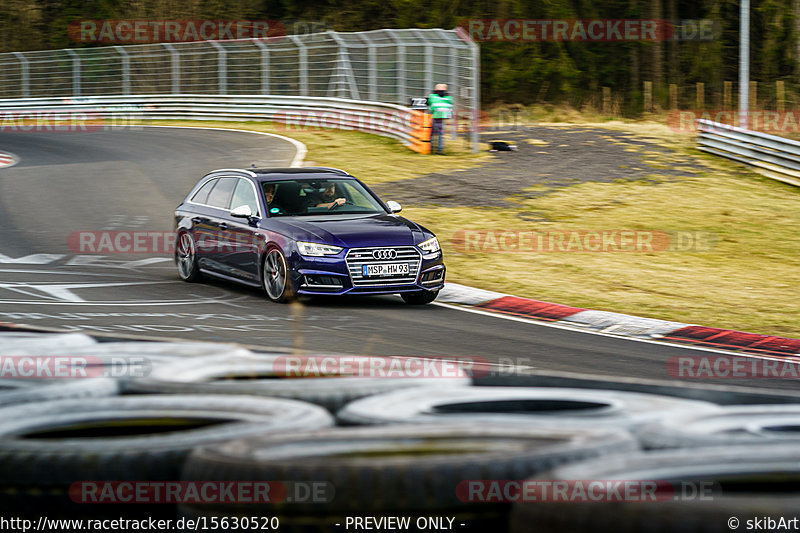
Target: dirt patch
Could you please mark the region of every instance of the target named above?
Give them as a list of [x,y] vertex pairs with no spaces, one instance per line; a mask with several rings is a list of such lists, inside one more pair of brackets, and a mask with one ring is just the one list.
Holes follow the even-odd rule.
[[703,163],[675,150],[638,138],[635,134],[597,128],[533,126],[503,133],[489,132],[481,135],[482,146],[487,149],[489,140],[503,140],[517,145],[518,150],[511,152],[495,152],[487,163],[473,169],[441,173],[432,173],[421,177],[387,182],[374,187],[381,196],[416,206],[456,206],[509,207],[521,200],[539,197],[561,188],[581,183],[648,180],[654,182],[669,181],[691,176],[709,170]]

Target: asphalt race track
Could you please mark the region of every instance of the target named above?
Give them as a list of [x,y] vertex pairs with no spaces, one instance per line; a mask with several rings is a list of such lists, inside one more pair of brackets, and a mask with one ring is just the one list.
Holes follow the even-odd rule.
[[[440,305],[409,307],[397,296],[315,300],[306,304],[283,305],[270,303],[259,291],[221,282],[190,284],[179,281],[170,255],[153,253],[98,255],[75,253],[73,237],[79,231],[124,230],[151,232],[170,232],[172,211],[203,173],[216,168],[287,166],[296,153],[294,145],[283,139],[246,133],[196,129],[144,128],[82,133],[0,133],[0,149],[17,155],[19,164],[0,170],[0,219],[4,224],[0,243],[0,321],[111,335],[119,334],[235,342],[261,347],[292,347],[322,352],[439,357],[478,356],[500,363],[619,376],[667,379],[666,362],[670,357],[701,353],[696,349],[591,334],[479,314]],[[796,389],[791,380],[734,381],[727,384]]]

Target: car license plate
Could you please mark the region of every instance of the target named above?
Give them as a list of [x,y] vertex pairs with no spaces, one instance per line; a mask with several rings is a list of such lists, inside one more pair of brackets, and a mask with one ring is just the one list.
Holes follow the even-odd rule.
[[363,265],[363,277],[387,276],[408,275],[409,273],[409,267],[408,263],[387,263],[383,264]]

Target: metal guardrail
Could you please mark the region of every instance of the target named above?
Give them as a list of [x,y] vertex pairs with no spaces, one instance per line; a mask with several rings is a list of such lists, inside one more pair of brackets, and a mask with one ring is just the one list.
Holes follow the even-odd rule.
[[104,125],[123,127],[142,120],[223,120],[227,121],[268,120],[286,125],[287,130],[294,128],[298,130],[320,127],[361,131],[393,138],[408,146],[415,141],[416,126],[413,119],[416,112],[399,105],[332,98],[278,96],[218,95],[138,95],[134,96],[106,96],[67,98],[0,99],[0,113],[3,130],[34,128],[46,131],[48,123],[55,121]]
[[698,138],[698,149],[716,155],[746,164],[755,168],[756,171],[771,178],[800,187],[800,141],[785,138],[715,122],[700,118],[697,122]]
[[[37,98],[130,97],[142,104],[158,95],[174,98],[175,106],[187,106],[186,98],[214,96],[201,104],[230,103],[232,98],[262,97],[323,98],[386,103],[403,106],[413,97],[425,98],[437,83],[447,83],[454,100],[456,117],[470,125],[478,120],[480,106],[479,83],[480,71],[478,47],[463,30],[423,29],[384,29],[364,32],[326,32],[255,39],[239,39],[177,43],[161,43],[4,53],[0,53],[0,98],[24,101]],[[474,150],[478,151],[478,131],[473,127],[466,131]],[[447,126],[453,139],[459,134],[458,120],[451,120]],[[182,111],[190,115],[203,112],[198,108]],[[223,109],[217,108],[217,119],[226,114]],[[239,111],[231,108],[232,117]]]

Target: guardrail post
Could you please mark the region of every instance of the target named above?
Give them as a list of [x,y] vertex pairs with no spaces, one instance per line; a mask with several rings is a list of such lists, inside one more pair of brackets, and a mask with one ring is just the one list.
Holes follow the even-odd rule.
[[307,53],[307,49],[303,42],[295,35],[292,35],[291,38],[298,48],[299,60],[299,86],[301,96],[308,96],[308,78]]
[[122,76],[122,95],[130,95],[130,60],[129,55],[122,46],[114,46],[114,49],[119,53],[121,58]]
[[[471,94],[473,101],[473,115],[478,121],[480,116],[480,50],[478,46],[474,41],[470,41],[472,49],[472,87]],[[472,127],[471,138],[473,149],[476,154],[479,150],[479,142],[478,127]]]
[[394,39],[397,44],[397,54],[396,59],[397,65],[395,70],[396,72],[397,95],[398,101],[401,105],[405,105],[407,99],[405,81],[406,76],[405,57],[405,46],[401,40],[392,33],[390,31],[389,35]]
[[73,96],[81,96],[81,61],[79,56],[74,50],[70,49],[66,49],[65,51],[72,59],[72,76],[73,92]]
[[[433,49],[429,41],[425,36],[424,32],[416,29],[415,34],[419,36],[425,43],[424,55],[425,59],[425,92],[432,91],[434,84],[434,79],[433,66],[434,62],[433,55]],[[440,83],[444,81],[436,80],[436,83]]]
[[270,67],[269,60],[269,50],[266,44],[260,39],[253,39],[254,44],[258,46],[261,52],[261,93],[265,95],[269,94],[270,86],[270,82],[269,71]]
[[399,103],[404,104],[408,98],[406,88],[406,57],[405,46],[404,44],[400,44],[397,51],[398,57],[398,65],[397,69],[398,77],[398,91]]
[[750,104],[748,100],[749,63],[750,39],[749,35],[750,25],[750,0],[740,0],[740,15],[739,19],[740,23],[739,78],[739,99],[740,127],[746,128],[748,124],[748,116]]
[[[360,97],[347,48],[346,44],[336,32],[328,30],[328,34],[336,41],[339,47],[339,52],[337,55],[337,65],[333,73],[329,82],[329,87],[328,92],[330,95],[333,79],[337,79],[336,84],[338,86],[338,79],[341,75],[345,77],[349,86],[350,98],[356,100],[360,100]],[[334,90],[338,92],[338,87]]]
[[14,52],[14,54],[20,62],[21,82],[21,93],[23,98],[26,98],[30,97],[30,81],[29,62],[22,52]]
[[368,57],[368,92],[370,101],[378,101],[377,90],[377,62],[375,45],[362,33],[358,33],[359,38],[366,44]]
[[217,70],[218,78],[218,93],[221,95],[227,95],[227,53],[224,47],[217,41],[211,40],[213,41],[208,41],[218,50],[218,66]]
[[[459,87],[457,71],[458,50],[448,47],[448,51],[450,72],[450,82],[449,93],[457,98],[459,94]],[[456,115],[452,121],[451,119],[451,139],[454,140],[458,138],[458,116]],[[460,102],[456,102],[455,108],[458,110],[463,108]]]
[[171,94],[180,94],[180,54],[171,43],[161,43],[169,52],[171,56],[171,71],[172,81]]

